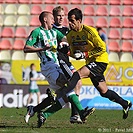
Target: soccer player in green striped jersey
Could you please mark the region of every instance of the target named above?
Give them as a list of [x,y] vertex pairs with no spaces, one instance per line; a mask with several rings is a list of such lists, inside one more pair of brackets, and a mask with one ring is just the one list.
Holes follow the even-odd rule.
[[[77,96],[72,88],[75,87],[76,83],[70,84],[69,83],[66,78],[59,65],[59,63],[57,57],[57,44],[58,46],[57,40],[60,41],[67,42],[66,37],[59,31],[55,29],[52,29],[54,22],[54,18],[51,12],[43,11],[39,16],[39,20],[41,24],[41,26],[32,31],[26,42],[26,44],[24,48],[24,53],[31,52],[37,52],[41,62],[41,71],[42,73],[46,78],[49,83],[50,87],[56,91],[58,90],[58,98],[56,99],[56,103],[49,108],[43,112],[38,113],[38,127],[41,127],[45,120],[54,113],[62,108],[68,101],[76,107],[80,116],[82,121],[86,121],[87,116],[93,113],[95,109],[93,108],[89,109],[87,108],[83,109],[79,101]],[[32,117],[35,113],[39,111],[38,108],[40,109],[40,104],[42,108],[42,104],[49,102],[49,100],[44,101],[38,105],[34,107],[29,105],[25,120],[28,123],[30,117]],[[70,79],[74,82],[76,77],[78,79],[80,79],[79,75],[75,72],[75,77],[74,79]],[[67,84],[67,87],[64,85]]]

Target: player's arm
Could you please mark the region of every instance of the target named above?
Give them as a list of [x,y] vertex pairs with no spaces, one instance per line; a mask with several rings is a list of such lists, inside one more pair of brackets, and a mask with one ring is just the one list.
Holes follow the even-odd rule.
[[95,46],[96,47],[92,50],[88,52],[88,57],[93,57],[91,56],[95,57],[100,55],[104,53],[105,51],[106,53],[106,48],[104,43],[101,39],[101,41],[98,40],[98,38],[93,38],[93,42],[95,43],[93,43]]
[[43,48],[37,48],[33,46],[30,46],[26,44],[24,47],[24,49],[23,49],[25,53],[30,53],[35,52],[44,51],[50,49],[50,46],[47,46]]
[[106,48],[105,41],[104,43],[98,34],[98,32],[94,30],[93,33],[91,40],[94,46],[94,50],[93,48],[92,50],[88,52],[88,57],[90,57],[91,59],[92,56],[95,57],[100,55],[104,53],[105,51],[106,53]]

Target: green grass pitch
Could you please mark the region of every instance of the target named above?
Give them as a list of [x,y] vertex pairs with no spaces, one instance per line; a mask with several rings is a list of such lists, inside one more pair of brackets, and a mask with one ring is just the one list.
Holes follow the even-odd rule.
[[133,133],[133,111],[129,111],[129,117],[125,120],[122,119],[122,110],[99,110],[97,109],[94,114],[89,117],[87,122],[84,124],[70,124],[69,120],[70,114],[70,109],[66,108],[65,108],[51,116],[41,128],[36,128],[37,120],[36,114],[33,118],[30,119],[29,124],[29,125],[24,122],[24,116],[26,113],[26,108],[19,108],[21,109],[13,108],[0,108],[0,133],[101,133],[99,132],[109,133],[107,132],[114,133],[112,132],[119,133],[124,132]]

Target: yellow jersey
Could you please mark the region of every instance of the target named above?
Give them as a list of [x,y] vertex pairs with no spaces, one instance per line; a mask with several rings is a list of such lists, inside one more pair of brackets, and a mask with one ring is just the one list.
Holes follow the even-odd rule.
[[108,53],[106,51],[106,44],[102,40],[98,34],[97,30],[94,28],[89,26],[83,25],[82,25],[81,29],[78,31],[70,30],[66,36],[69,44],[70,46],[70,56],[73,57],[74,57],[74,52],[77,50],[79,50],[83,52],[88,52],[88,56],[89,57],[85,58],[86,62],[87,65],[88,63],[93,61],[106,63],[108,64],[109,62],[108,57]]

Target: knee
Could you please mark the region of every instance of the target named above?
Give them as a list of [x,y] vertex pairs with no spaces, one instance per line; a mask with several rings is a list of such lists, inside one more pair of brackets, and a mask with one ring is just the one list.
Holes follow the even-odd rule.
[[82,82],[83,81],[79,80],[76,86],[79,90],[82,86]]
[[59,74],[59,75],[56,81],[56,84],[60,86],[61,88],[67,83],[67,79],[64,74],[60,73]]
[[100,92],[100,94],[102,97],[109,98],[110,100],[111,96],[111,92],[112,91],[108,90],[104,93]]

